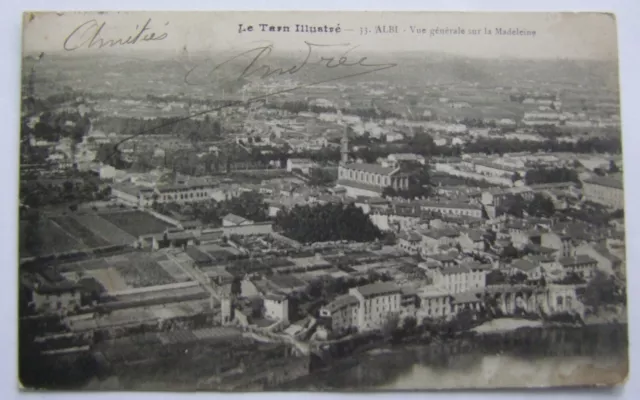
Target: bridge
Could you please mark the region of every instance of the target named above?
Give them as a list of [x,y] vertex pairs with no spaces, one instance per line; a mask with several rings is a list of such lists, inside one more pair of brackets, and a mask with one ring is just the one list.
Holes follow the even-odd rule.
[[586,285],[571,285],[549,284],[544,286],[522,285],[512,285],[502,284],[500,285],[493,285],[485,287],[485,298],[492,298],[497,304],[500,309],[506,314],[514,314],[517,308],[527,312],[557,313],[560,312],[577,312],[582,314],[584,310],[584,306],[578,299],[575,290]]

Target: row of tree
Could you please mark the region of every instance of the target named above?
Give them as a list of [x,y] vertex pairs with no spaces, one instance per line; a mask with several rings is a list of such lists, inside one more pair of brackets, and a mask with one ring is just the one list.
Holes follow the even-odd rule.
[[184,137],[191,141],[219,139],[222,133],[222,127],[220,122],[216,119],[211,118],[207,115],[204,119],[183,118],[177,117],[152,119],[150,120],[141,118],[108,116],[99,119],[94,122],[94,129],[107,133],[115,132],[121,135],[130,136],[138,135],[142,133],[152,135],[156,134],[167,135],[174,135],[177,137]]
[[518,194],[505,201],[500,207],[500,212],[508,214],[518,218],[523,218],[525,211],[529,216],[546,218],[554,216],[556,210],[553,201],[547,197],[537,192],[532,199],[528,201]]
[[498,139],[492,138],[479,138],[472,142],[467,143],[463,149],[465,153],[501,154],[519,152],[552,152],[589,153],[612,153],[617,154],[621,153],[621,142],[620,137],[606,137],[600,138],[596,137],[578,140],[576,143],[566,142],[560,142],[554,139],[546,140],[542,142]]
[[75,204],[92,201],[106,200],[111,196],[111,191],[110,187],[101,185],[96,177],[86,177],[86,173],[84,178],[72,178],[49,183],[45,181],[33,181],[25,182],[20,185],[20,200],[23,205],[32,208],[37,208],[48,205]]
[[527,185],[540,184],[564,182],[570,182],[581,183],[578,174],[575,170],[563,167],[547,168],[538,167],[527,171],[525,175],[524,180]]
[[359,242],[368,242],[381,238],[382,234],[361,209],[352,204],[345,206],[341,204],[326,204],[324,205],[314,205],[296,206],[289,210],[280,211],[275,219],[275,224],[286,236],[303,243],[335,241],[345,240]]
[[87,115],[82,116],[78,113],[61,112],[54,114],[47,112],[43,112],[40,116],[39,120],[32,128],[28,125],[26,120],[22,122],[21,131],[21,137],[25,138],[32,136],[36,139],[51,142],[57,142],[63,138],[71,138],[74,144],[82,141],[84,136],[90,131],[91,123]]

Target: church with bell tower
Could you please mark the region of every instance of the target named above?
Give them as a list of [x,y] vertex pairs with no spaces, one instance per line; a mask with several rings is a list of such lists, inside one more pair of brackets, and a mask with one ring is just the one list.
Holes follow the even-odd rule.
[[337,187],[345,188],[347,196],[354,197],[364,196],[367,197],[380,197],[385,187],[391,187],[397,191],[409,189],[409,175],[405,173],[401,172],[399,168],[394,168],[384,167],[378,164],[358,163],[349,163],[349,147],[348,128],[345,122],[343,136],[341,140],[340,154],[341,152],[340,164],[338,170],[338,176]]
[[349,145],[348,130],[346,124],[345,126],[342,139],[341,140],[341,151],[340,149],[341,157],[341,164],[344,165],[348,163],[349,159]]

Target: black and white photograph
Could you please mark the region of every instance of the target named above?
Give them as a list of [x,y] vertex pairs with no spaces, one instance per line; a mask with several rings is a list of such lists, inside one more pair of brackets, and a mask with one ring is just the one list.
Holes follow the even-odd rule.
[[389,12],[25,12],[22,19],[19,197],[18,384],[22,390],[121,391],[209,391],[213,392],[304,391],[365,392],[415,390],[615,386],[624,384],[629,370],[628,351],[624,173],[616,17],[608,13]]

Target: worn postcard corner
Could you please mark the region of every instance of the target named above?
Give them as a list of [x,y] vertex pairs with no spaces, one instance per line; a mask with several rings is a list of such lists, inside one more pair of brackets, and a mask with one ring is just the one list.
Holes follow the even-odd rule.
[[29,12],[24,14],[20,143],[19,280],[19,381],[20,389],[94,391],[363,391],[612,386],[624,384],[629,370],[628,352],[625,217],[616,23],[614,13],[334,12]]

